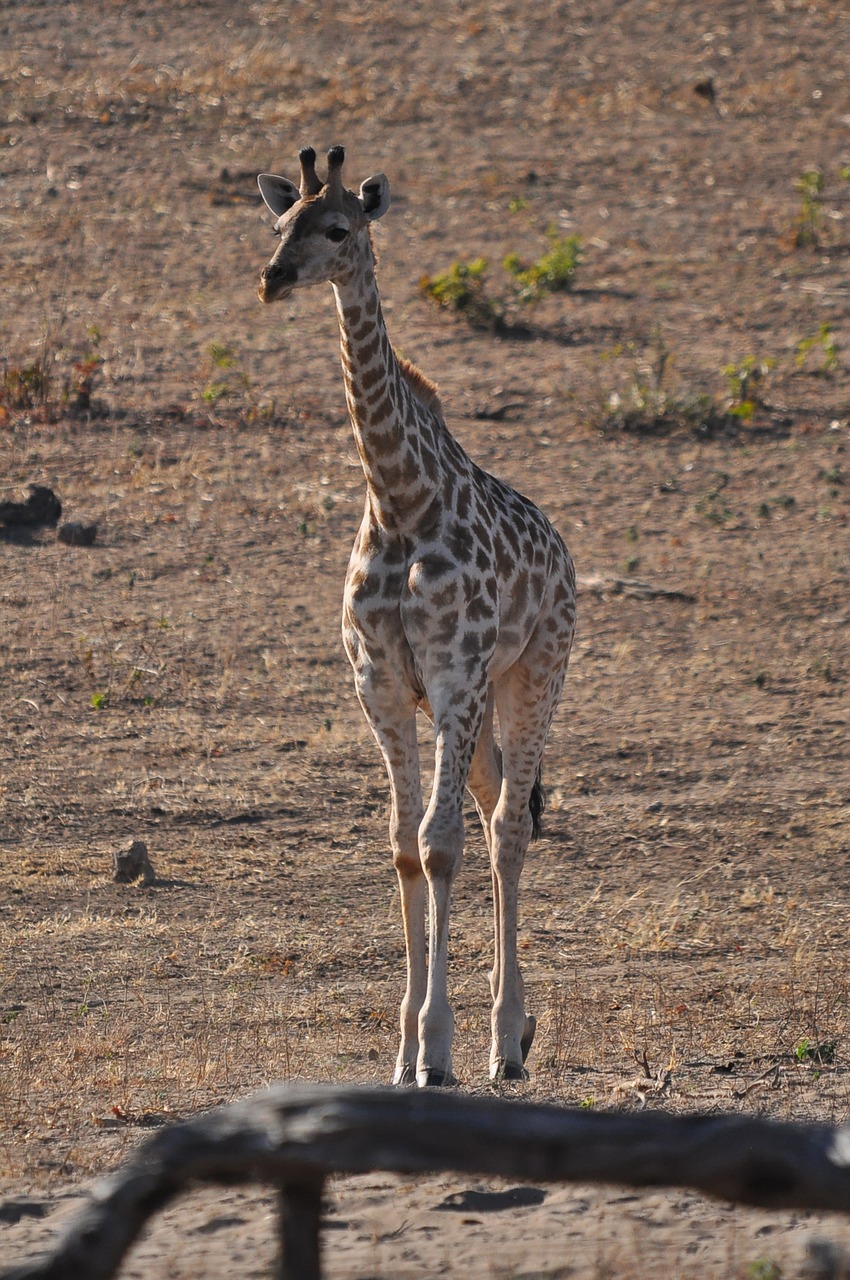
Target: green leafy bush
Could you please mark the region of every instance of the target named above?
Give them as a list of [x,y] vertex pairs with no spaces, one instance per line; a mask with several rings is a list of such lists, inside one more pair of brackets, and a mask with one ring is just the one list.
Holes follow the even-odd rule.
[[565,292],[571,288],[576,271],[581,259],[581,239],[578,235],[560,236],[556,227],[550,227],[546,234],[550,244],[549,250],[536,260],[529,263],[524,261],[515,253],[509,254],[504,260],[503,265],[513,278],[517,301],[523,306],[539,301],[546,293]]
[[489,265],[487,259],[480,257],[467,262],[456,261],[444,272],[432,277],[424,276],[420,279],[420,289],[429,299],[442,308],[463,316],[474,327],[495,329],[503,322],[503,310],[500,304],[487,293],[486,278]]

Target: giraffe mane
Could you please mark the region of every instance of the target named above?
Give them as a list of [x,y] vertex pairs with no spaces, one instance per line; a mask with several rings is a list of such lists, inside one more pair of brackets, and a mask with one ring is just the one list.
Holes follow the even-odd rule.
[[442,404],[437,386],[431,381],[410,361],[404,357],[397,356],[398,364],[402,375],[416,398],[426,407],[442,416]]

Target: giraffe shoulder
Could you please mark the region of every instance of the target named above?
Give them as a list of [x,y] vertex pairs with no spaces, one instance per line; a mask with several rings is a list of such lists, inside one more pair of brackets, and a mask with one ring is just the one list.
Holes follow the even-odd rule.
[[403,357],[397,356],[400,372],[418,400],[442,417],[442,405],[437,386],[431,381],[410,361]]

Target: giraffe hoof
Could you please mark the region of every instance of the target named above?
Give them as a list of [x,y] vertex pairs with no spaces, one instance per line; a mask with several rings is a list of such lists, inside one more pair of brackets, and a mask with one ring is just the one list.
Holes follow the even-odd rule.
[[525,1063],[534,1040],[536,1031],[536,1019],[533,1015],[529,1015],[526,1019],[524,1031],[520,1044],[523,1064]]
[[451,1087],[457,1085],[458,1081],[451,1072],[432,1068],[423,1068],[416,1072],[416,1083],[420,1088],[429,1087]]
[[407,1063],[405,1063],[400,1066],[397,1066],[393,1076],[392,1082],[393,1086],[402,1087],[414,1085],[416,1082],[416,1075],[415,1068]]
[[529,1080],[529,1074],[523,1065],[509,1062],[500,1058],[490,1069],[490,1078],[494,1083],[509,1082],[524,1082]]

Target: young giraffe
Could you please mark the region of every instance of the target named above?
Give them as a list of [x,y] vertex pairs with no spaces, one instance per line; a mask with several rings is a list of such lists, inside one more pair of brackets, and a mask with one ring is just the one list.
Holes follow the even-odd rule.
[[[545,741],[563,686],[575,625],[575,577],[571,559],[558,533],[533,503],[474,464],[449,432],[434,385],[391,348],[381,311],[369,225],[390,207],[389,183],[382,173],[364,181],[357,196],[342,185],[343,147],[330,149],[326,184],[317,177],[313,148],[300,150],[301,186],[265,173],[258,180],[263,198],[275,217],[280,244],[262,274],[258,297],[267,304],[287,297],[297,288],[330,281],[336,298],[347,406],[366,480],[366,507],[351,557],[344,590],[343,637],[362,707],[383,754],[391,786],[390,840],[399,883],[407,957],[407,984],[401,1007],[401,1040],[393,1083],[452,1084],[453,1017],[447,997],[447,947],[450,894],[464,849],[463,792],[468,785],[481,818],[491,863],[495,924],[495,957],[490,979],[493,1001],[490,1076],[521,1080],[536,1023],[526,1016],[516,943],[519,880],[528,844],[543,808],[540,770]],[[415,720],[420,709],[432,720],[435,734],[435,772],[430,802],[423,812]],[[500,747],[494,733],[494,711],[498,718]]]

